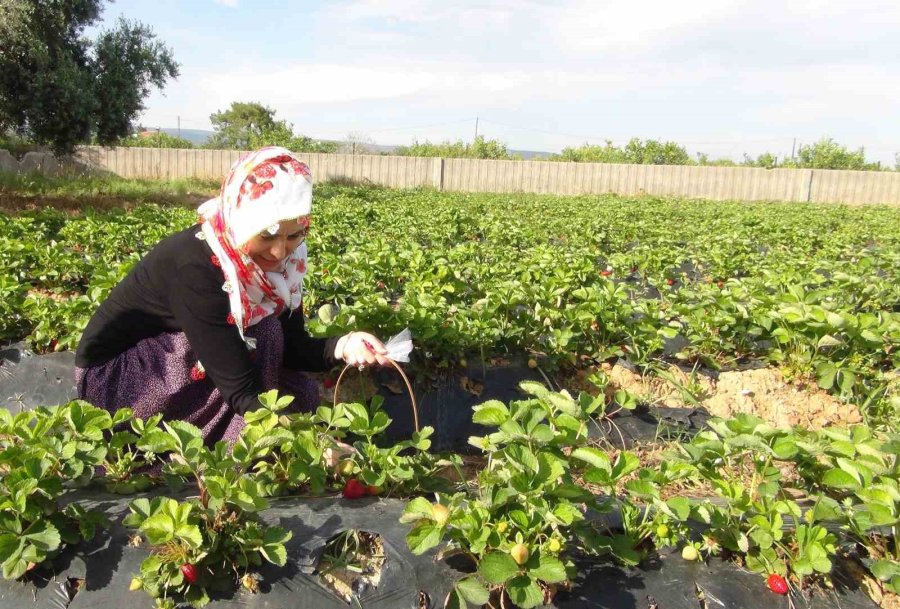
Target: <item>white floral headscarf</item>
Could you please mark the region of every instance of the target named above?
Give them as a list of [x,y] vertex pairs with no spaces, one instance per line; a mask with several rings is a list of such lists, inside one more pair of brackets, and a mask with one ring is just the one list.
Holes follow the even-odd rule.
[[206,202],[197,209],[202,221],[202,232],[197,233],[198,238],[205,239],[214,253],[210,262],[222,269],[226,280],[221,288],[229,294],[230,308],[229,323],[234,323],[250,348],[255,348],[255,340],[244,336],[244,330],[271,314],[278,315],[286,308],[294,310],[301,306],[307,254],[305,235],[296,249],[287,256],[280,271],[263,271],[241,248],[249,239],[265,231],[275,234],[279,229],[279,223],[286,220],[296,220],[308,231],[312,194],[311,174],[308,167],[295,158],[290,151],[279,147],[267,147],[244,156],[234,164],[225,179],[219,196]]

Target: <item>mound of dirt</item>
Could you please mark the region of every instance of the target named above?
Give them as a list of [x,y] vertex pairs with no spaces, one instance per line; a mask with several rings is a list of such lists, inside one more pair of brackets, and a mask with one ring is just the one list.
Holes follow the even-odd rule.
[[[610,380],[605,392],[611,397],[618,389],[624,389],[638,396],[641,400],[657,406],[678,407],[703,407],[715,416],[731,417],[739,413],[753,414],[778,427],[789,427],[797,425],[812,429],[818,429],[828,426],[856,424],[863,420],[857,406],[842,402],[815,386],[797,384],[786,381],[777,368],[759,368],[724,372],[717,374],[701,371],[692,373],[673,366],[661,376],[642,376],[633,366],[621,360],[614,364],[603,363],[599,369]],[[572,381],[573,388],[590,391],[597,389],[586,378],[598,369],[582,371]]]

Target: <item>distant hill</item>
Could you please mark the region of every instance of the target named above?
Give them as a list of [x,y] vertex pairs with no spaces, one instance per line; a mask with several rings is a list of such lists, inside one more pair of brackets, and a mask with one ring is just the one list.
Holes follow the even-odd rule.
[[[209,141],[215,132],[209,130],[193,129],[161,128],[162,132],[174,136],[178,136],[189,141],[196,146],[202,145]],[[374,154],[393,154],[400,145],[359,144],[357,145]],[[518,150],[510,150],[510,154],[517,154],[521,155],[523,159],[527,160],[537,157],[546,157],[553,153],[542,151]],[[343,150],[349,150],[351,144],[341,141],[335,141]]]

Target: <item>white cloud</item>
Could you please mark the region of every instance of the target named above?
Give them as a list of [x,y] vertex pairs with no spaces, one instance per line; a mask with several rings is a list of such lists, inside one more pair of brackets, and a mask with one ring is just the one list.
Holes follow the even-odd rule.
[[[756,153],[752,146],[789,148],[794,135],[805,140],[829,134],[848,145],[887,149],[900,148],[900,128],[894,119],[900,91],[900,4],[894,0],[692,0],[683,4],[668,0],[497,0],[350,0],[324,3],[298,30],[298,37],[315,41],[310,50],[304,46],[288,64],[272,55],[285,47],[266,43],[264,28],[255,33],[261,44],[241,48],[240,56],[211,44],[218,33],[203,29],[205,53],[183,58],[185,77],[167,89],[174,110],[203,117],[237,100],[260,101],[310,133],[378,130],[451,121],[477,115],[524,128],[502,132],[512,147],[537,149],[582,143],[579,134],[593,138],[658,137],[696,143],[697,150]],[[463,137],[472,130],[465,125],[427,133],[428,137]],[[540,130],[576,135],[556,137]],[[216,0],[233,6],[238,0]]]
[[217,4],[223,5],[230,8],[237,8],[239,0],[213,0]]

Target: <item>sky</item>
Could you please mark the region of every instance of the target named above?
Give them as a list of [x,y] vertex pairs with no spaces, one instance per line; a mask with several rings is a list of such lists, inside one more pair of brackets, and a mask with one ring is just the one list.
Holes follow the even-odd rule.
[[104,19],[109,25],[121,16],[147,24],[173,51],[182,75],[148,98],[140,123],[149,127],[181,128],[211,129],[209,114],[228,108],[233,101],[259,101],[293,124],[295,132],[316,138],[341,140],[351,136],[393,146],[417,141],[470,140],[476,133],[505,142],[511,149],[555,152],[587,143],[624,145],[631,137],[677,141],[691,152],[735,160],[768,152],[789,156],[793,146],[830,137],[854,150],[865,146],[867,158],[893,165],[900,146],[900,7],[898,0],[701,0],[557,1],[501,0],[326,0],[322,2],[264,2],[260,0],[119,0],[105,8]]

